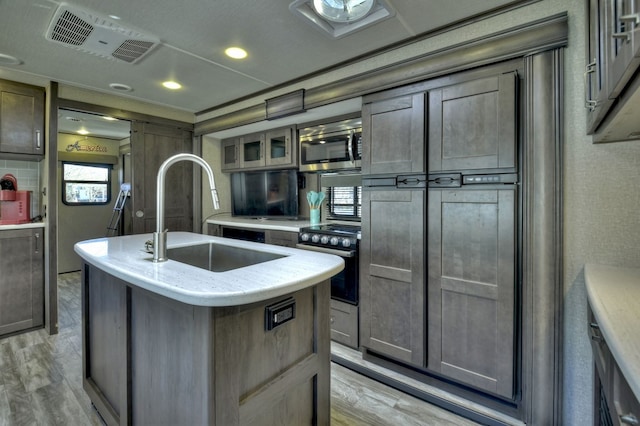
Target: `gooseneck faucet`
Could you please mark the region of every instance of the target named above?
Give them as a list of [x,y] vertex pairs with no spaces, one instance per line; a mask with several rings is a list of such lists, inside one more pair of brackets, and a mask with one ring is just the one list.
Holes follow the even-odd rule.
[[167,231],[164,227],[164,184],[166,172],[171,165],[180,161],[188,160],[200,165],[208,174],[214,209],[219,210],[219,201],[212,169],[202,158],[192,154],[186,153],[182,153],[173,156],[164,161],[159,168],[157,178],[156,218],[156,231],[153,235],[153,262],[163,262],[168,260],[166,243],[167,239]]

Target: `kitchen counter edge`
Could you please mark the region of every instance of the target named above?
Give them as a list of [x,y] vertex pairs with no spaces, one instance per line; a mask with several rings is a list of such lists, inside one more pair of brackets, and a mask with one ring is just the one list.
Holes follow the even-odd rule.
[[640,327],[640,269],[634,268],[626,268],[592,264],[586,264],[585,269],[585,281],[588,299],[589,303],[597,321],[601,332],[614,358],[626,380],[630,386],[636,398],[640,400],[640,335],[638,331]]
[[133,285],[184,303],[199,306],[233,306],[249,304],[288,294],[317,284],[332,277],[344,268],[344,262],[341,257],[304,250],[185,232],[168,232],[167,248],[172,248],[212,242],[230,246],[285,255],[282,258],[224,272],[213,272],[176,261],[153,263],[151,254],[143,250],[145,241],[152,239],[152,234],[144,234],[88,240],[77,243],[73,249],[86,262],[108,273]]
[[312,226],[309,220],[298,220],[272,219],[256,218],[258,219],[236,217],[229,215],[220,215],[206,220],[207,223],[217,225],[255,229],[262,230],[276,230],[294,232],[299,232],[301,228]]
[[12,224],[0,225],[0,231],[5,230],[27,229],[32,228],[44,228],[45,226],[44,222],[32,222],[34,223],[16,224]]

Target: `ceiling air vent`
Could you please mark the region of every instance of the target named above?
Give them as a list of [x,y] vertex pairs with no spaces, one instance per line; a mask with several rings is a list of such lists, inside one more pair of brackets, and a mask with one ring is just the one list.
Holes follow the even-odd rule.
[[137,62],[159,44],[159,39],[154,36],[121,26],[117,21],[80,8],[62,3],[54,15],[46,34],[47,39],[65,46],[106,58],[115,59],[130,63]]

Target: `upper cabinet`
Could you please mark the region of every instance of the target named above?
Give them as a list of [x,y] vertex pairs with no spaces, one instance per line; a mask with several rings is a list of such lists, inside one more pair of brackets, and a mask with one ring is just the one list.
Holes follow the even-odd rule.
[[586,48],[587,62],[585,72],[585,106],[587,110],[587,126],[588,134],[593,134],[593,142],[605,142],[636,139],[640,138],[640,124],[637,120],[636,107],[640,101],[640,77],[633,78],[640,65],[640,0],[587,0],[589,15],[587,22],[587,39]]
[[285,168],[297,166],[295,128],[286,127],[224,140],[222,142],[222,171],[229,172],[269,168]]
[[259,133],[257,134],[253,134],[241,137],[239,141],[240,163],[241,168],[246,168],[244,169],[263,167],[266,165],[265,156],[265,133]]
[[451,85],[429,91],[429,128],[428,132],[429,148],[428,156],[429,172],[433,172],[490,169],[516,169],[516,127],[517,101],[516,92],[517,76],[515,72],[511,72]]
[[425,129],[425,94],[422,92],[388,99],[383,99],[364,103],[362,114],[362,133],[363,141],[368,141],[362,145],[362,171],[363,175],[393,173],[425,173],[424,151]]
[[240,146],[239,142],[240,138],[232,138],[230,139],[226,139],[222,141],[222,163],[221,168],[223,172],[234,170],[238,169],[240,167],[239,146]]
[[45,153],[44,134],[45,92],[43,88],[8,81],[0,79],[0,156],[25,159],[42,159]]
[[290,166],[295,164],[297,156],[292,155],[296,152],[296,146],[293,142],[293,134],[295,133],[291,127],[268,131],[265,135],[265,160],[266,166]]

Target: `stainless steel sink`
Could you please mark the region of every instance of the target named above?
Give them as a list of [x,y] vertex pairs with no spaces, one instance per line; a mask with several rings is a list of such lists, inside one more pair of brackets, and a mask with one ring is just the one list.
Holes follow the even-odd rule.
[[281,258],[286,256],[271,253],[229,246],[213,243],[205,243],[189,246],[167,249],[167,257],[171,260],[187,264],[214,272],[222,272],[249,266]]

